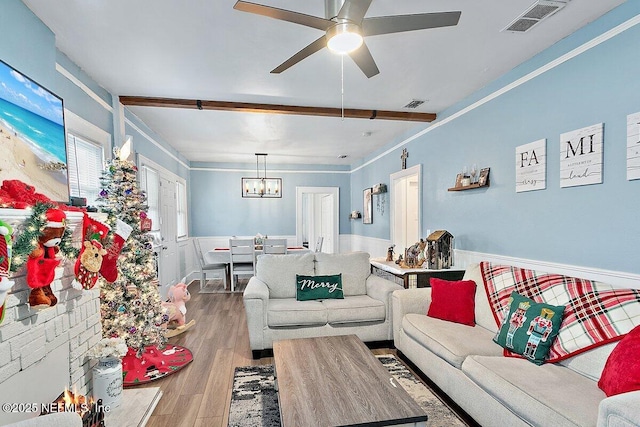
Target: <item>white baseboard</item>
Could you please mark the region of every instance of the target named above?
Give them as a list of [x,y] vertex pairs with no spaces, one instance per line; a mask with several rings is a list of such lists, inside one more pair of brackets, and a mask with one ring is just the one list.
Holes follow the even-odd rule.
[[534,270],[566,275],[568,276],[598,281],[617,287],[624,288],[635,288],[640,289],[640,275],[636,274],[595,268],[542,261],[499,255],[455,249],[454,259],[456,267],[464,268],[470,264],[486,261],[519,267]]

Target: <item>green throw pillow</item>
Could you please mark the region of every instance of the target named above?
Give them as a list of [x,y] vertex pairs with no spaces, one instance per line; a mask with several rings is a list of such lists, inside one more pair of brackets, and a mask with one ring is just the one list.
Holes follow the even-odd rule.
[[296,275],[297,300],[300,301],[326,299],[344,299],[343,293],[341,273],[337,275],[315,276],[310,276]]
[[509,311],[500,329],[493,340],[504,348],[512,352],[523,356],[534,363],[539,365],[543,364],[558,333],[566,306],[554,306],[543,303],[538,303],[515,292],[511,293]]

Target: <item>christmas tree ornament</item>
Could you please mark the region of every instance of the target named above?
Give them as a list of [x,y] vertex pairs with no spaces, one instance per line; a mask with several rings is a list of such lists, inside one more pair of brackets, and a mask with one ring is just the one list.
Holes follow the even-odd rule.
[[1,324],[4,318],[6,297],[8,292],[15,283],[9,279],[12,254],[12,243],[13,229],[9,224],[1,220],[0,221],[0,305],[0,322]]
[[83,233],[82,246],[74,267],[75,279],[71,285],[76,289],[81,289],[88,290],[94,287],[99,277],[99,272],[103,262],[103,258],[107,253],[103,246],[103,241],[109,231],[109,227],[96,219],[90,217],[85,213],[83,218],[82,235]]
[[66,227],[66,215],[62,210],[55,208],[48,208],[45,213],[45,222],[40,235],[37,241],[38,245],[31,253],[27,262],[27,284],[31,289],[29,300],[29,304],[32,309],[38,310],[51,307],[57,304],[57,299],[51,290],[50,286],[55,276],[55,269],[60,264],[61,259],[56,256],[60,250],[59,246],[65,233]]
[[112,244],[108,247],[106,255],[102,258],[102,264],[100,269],[100,273],[108,282],[112,283],[117,279],[118,275],[117,261],[125,242],[132,232],[132,227],[123,221],[118,219],[116,222]]

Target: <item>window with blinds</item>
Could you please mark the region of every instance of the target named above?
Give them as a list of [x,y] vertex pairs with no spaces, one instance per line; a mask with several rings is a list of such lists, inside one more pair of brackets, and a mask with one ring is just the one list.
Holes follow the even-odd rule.
[[147,198],[147,207],[148,205],[147,216],[152,220],[152,231],[160,231],[160,202],[159,198],[160,192],[160,177],[157,171],[146,166],[143,166],[144,176],[143,188],[145,189]]
[[184,182],[178,181],[176,183],[176,194],[177,204],[176,208],[177,212],[177,237],[179,238],[187,236],[187,206],[186,185]]
[[71,196],[79,197],[83,197],[87,199],[87,205],[95,206],[101,189],[100,177],[104,169],[104,154],[102,146],[72,134],[68,132],[67,137],[67,157],[68,175],[70,191]]

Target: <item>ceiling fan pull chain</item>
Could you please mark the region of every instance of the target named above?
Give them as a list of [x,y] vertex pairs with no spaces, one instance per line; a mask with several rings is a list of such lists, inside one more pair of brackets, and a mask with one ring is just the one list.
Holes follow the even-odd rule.
[[341,118],[343,122],[344,120],[344,55],[341,55]]

